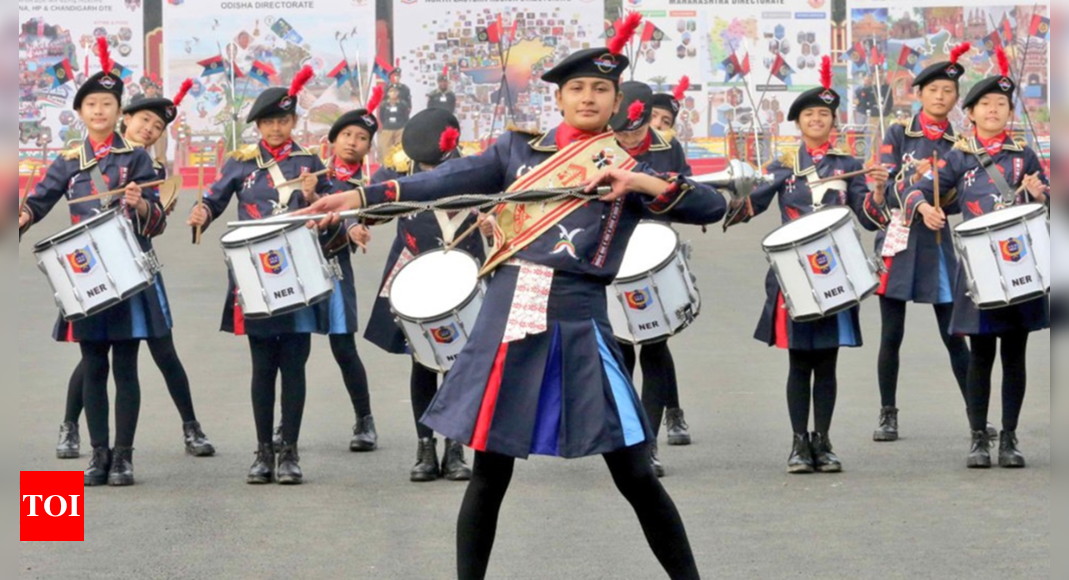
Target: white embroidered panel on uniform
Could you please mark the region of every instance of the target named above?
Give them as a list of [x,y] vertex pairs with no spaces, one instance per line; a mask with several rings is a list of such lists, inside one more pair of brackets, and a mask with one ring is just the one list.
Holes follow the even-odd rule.
[[548,331],[547,319],[548,303],[554,275],[554,269],[513,258],[505,265],[521,267],[510,310],[507,324],[502,342],[506,344],[521,340],[530,335],[535,335]]
[[891,212],[891,221],[888,227],[884,245],[881,252],[881,257],[893,257],[905,250],[908,246],[910,234],[910,227],[904,223],[903,211],[894,208]]

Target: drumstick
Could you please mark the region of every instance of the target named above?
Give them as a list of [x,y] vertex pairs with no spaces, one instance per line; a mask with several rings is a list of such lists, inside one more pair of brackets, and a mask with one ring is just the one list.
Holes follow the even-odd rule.
[[[933,151],[932,160],[932,166],[934,186],[934,196],[935,206],[938,211],[942,211],[938,160],[939,162],[939,156],[938,151]],[[942,241],[942,230],[936,232],[935,236],[937,245],[941,245]]]
[[481,224],[477,221],[477,222],[464,231],[460,236],[455,238],[444,250],[445,254],[453,250],[462,242],[473,234],[473,233],[479,229]]
[[865,169],[848,173],[828,177],[809,182],[810,186],[820,185],[826,183],[834,181],[850,179],[854,177],[866,175],[878,169],[878,167],[871,167]]
[[[203,197],[204,175],[204,168],[203,161],[199,162],[198,175],[198,184],[197,188],[198,196],[197,208],[201,208],[204,206]],[[193,230],[193,245],[200,245],[202,240],[203,225],[196,225]]]
[[313,173],[303,174],[299,177],[295,179],[284,182],[275,186],[276,189],[293,185],[300,184],[306,176],[318,177],[330,173],[331,169],[327,168]]
[[[117,189],[80,198],[69,202],[70,205],[75,205],[97,200],[108,197],[114,196],[125,192],[125,188]],[[157,187],[165,183],[168,180],[159,180],[140,184],[137,184],[143,188],[148,188]]]
[[27,203],[30,196],[33,183],[33,181],[36,177],[38,173],[38,168],[35,167],[32,172],[28,180],[23,194],[20,200],[19,207],[19,215],[21,215],[25,209]]

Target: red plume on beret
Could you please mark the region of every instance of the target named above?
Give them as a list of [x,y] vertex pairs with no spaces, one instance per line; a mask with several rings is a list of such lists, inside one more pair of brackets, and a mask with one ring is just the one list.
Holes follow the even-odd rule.
[[96,39],[102,71],[106,74],[110,74],[112,70],[114,63],[111,58],[107,37],[101,36]]
[[382,101],[383,97],[383,90],[381,85],[376,85],[373,89],[366,106],[366,108],[371,114],[375,114],[375,113]]
[[1008,58],[1003,48],[999,46],[996,51],[1001,76],[1008,77],[1010,73],[1010,66]]
[[953,49],[950,56],[950,60],[952,64],[957,64],[959,60],[964,54],[968,52],[973,48],[970,42],[965,42],[960,44]]
[[443,154],[454,150],[456,148],[459,141],[460,133],[455,127],[447,127],[440,137],[439,147]]
[[641,101],[635,101],[629,106],[628,113],[628,120],[631,122],[635,122],[642,118],[645,112],[645,104]]
[[830,56],[824,56],[822,61],[821,74],[821,83],[824,88],[829,90],[832,89],[833,82],[832,63]]
[[172,101],[176,107],[180,105],[183,100],[188,93],[193,87],[194,84],[192,79],[186,79],[182,84],[178,92],[175,96]]
[[629,43],[642,22],[642,15],[637,12],[630,12],[625,19],[616,26],[615,34],[608,44],[608,48],[611,54],[616,55],[620,55],[625,47]]
[[673,98],[677,101],[681,101],[684,99],[686,91],[690,88],[690,81],[689,76],[683,76],[680,80],[673,93]]
[[314,72],[311,66],[305,65],[297,74],[294,78],[288,93],[290,97],[295,97],[302,91],[305,86],[314,76]]

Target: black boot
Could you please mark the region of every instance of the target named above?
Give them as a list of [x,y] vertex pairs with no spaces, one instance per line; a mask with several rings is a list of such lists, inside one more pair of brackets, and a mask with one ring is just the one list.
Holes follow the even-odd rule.
[[429,482],[437,480],[439,476],[440,470],[439,462],[436,448],[437,440],[433,438],[425,438],[419,440],[416,465],[412,468],[409,479],[413,482]]
[[873,438],[875,442],[891,442],[898,441],[899,437],[899,433],[898,416],[899,410],[893,407],[883,407],[880,412],[879,427],[875,432]]
[[84,486],[89,487],[101,486],[106,484],[108,480],[108,475],[111,468],[112,460],[112,455],[110,450],[104,446],[99,448],[94,448],[89,466],[84,473]]
[[300,458],[298,453],[297,444],[292,444],[284,443],[281,451],[278,457],[278,472],[277,470],[278,483],[284,485],[300,485],[303,481],[303,474],[299,465]]
[[967,467],[970,469],[989,469],[992,465],[990,450],[991,442],[987,433],[986,431],[974,431],[972,435],[972,448],[967,460]]
[[203,432],[198,421],[183,423],[184,442],[187,454],[196,457],[210,457],[215,455],[216,451],[214,447]]
[[682,409],[667,409],[665,423],[667,427],[667,437],[668,445],[673,446],[687,446],[691,444],[692,440],[689,431],[689,427],[684,418],[684,413]]
[[659,457],[659,449],[657,443],[650,444],[650,459],[651,465],[655,474],[658,478],[662,478],[666,476],[666,470]]
[[80,457],[80,437],[78,424],[66,422],[60,426],[59,442],[56,448],[56,457],[59,459],[76,459]]
[[273,434],[272,444],[274,453],[276,454],[280,453],[283,445],[282,429],[284,429],[280,423],[276,428]]
[[788,473],[793,474],[811,474],[815,472],[812,451],[808,434],[795,434],[792,451],[788,464]]
[[989,440],[993,446],[995,442],[999,439],[999,432],[997,428],[994,424],[988,422],[987,427],[987,433]]
[[260,443],[255,455],[255,459],[254,463],[251,467],[247,477],[247,483],[255,485],[271,484],[274,478],[276,461],[273,443]]
[[373,416],[369,415],[358,419],[353,429],[353,437],[350,444],[350,451],[355,452],[367,452],[374,451],[377,447],[377,439],[378,439]]
[[465,460],[465,453],[463,445],[450,439],[446,439],[441,471],[441,476],[450,481],[470,481],[472,473]]
[[113,452],[111,468],[108,475],[108,485],[114,487],[132,486],[135,482],[133,469],[132,456],[134,449],[129,447],[116,447]]
[[999,453],[999,466],[1003,468],[1018,469],[1026,468],[1025,456],[1018,450],[1018,440],[1015,432],[1002,431],[1001,435]]
[[842,465],[839,459],[833,451],[833,447],[827,434],[814,432],[811,436],[811,442],[814,467],[818,473],[838,473],[842,471]]

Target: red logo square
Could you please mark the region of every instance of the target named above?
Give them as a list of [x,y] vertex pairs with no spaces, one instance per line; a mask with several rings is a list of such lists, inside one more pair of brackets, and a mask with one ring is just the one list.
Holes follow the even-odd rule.
[[82,472],[20,472],[20,541],[47,541],[51,542],[64,541],[84,541],[84,477]]

